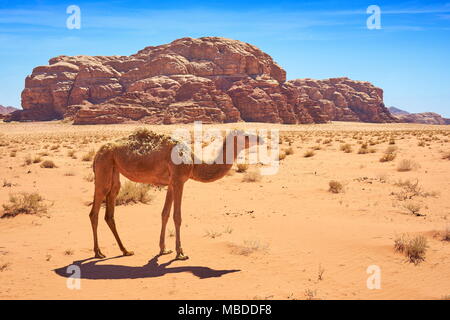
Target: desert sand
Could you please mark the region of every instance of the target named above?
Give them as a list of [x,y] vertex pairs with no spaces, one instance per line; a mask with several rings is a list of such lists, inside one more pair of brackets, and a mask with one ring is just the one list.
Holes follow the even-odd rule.
[[[450,295],[450,242],[445,240],[445,230],[450,227],[450,159],[444,157],[450,152],[450,127],[409,124],[371,124],[336,122],[318,125],[285,125],[246,123],[215,125],[220,128],[279,128],[282,132],[282,149],[293,148],[282,162],[278,173],[253,182],[243,182],[246,173],[233,171],[223,179],[210,184],[188,181],[184,189],[182,237],[183,247],[190,260],[173,262],[175,254],[157,257],[164,190],[151,190],[152,201],[147,204],[122,205],[116,208],[116,221],[119,233],[127,248],[135,252],[135,256],[123,257],[106,223],[100,218],[99,227],[100,246],[107,259],[93,259],[91,224],[88,216],[94,188],[92,177],[92,161],[83,161],[84,156],[104,143],[126,135],[142,125],[76,126],[56,121],[43,123],[0,123],[0,204],[8,204],[10,195],[22,192],[36,192],[43,197],[48,212],[36,215],[20,214],[14,217],[0,219],[0,299],[448,299]],[[404,234],[426,237],[427,247],[423,260],[413,264],[405,254],[394,249],[395,239]],[[67,267],[73,264],[81,267],[81,288],[75,291],[67,287]],[[381,289],[367,288],[367,267],[377,265],[381,271]],[[399,181],[418,182],[416,193],[405,196]],[[378,161],[390,145],[397,147],[395,160],[384,162]],[[168,224],[167,245],[174,250],[173,224],[172,218]],[[180,126],[144,126],[167,134]],[[340,193],[329,192],[329,183],[334,179],[344,187]],[[398,171],[399,164],[403,159],[410,160],[411,170]],[[44,160],[53,160],[56,168],[41,168]],[[405,208],[412,201],[420,210],[414,213]],[[367,153],[357,153],[364,142],[368,144]],[[312,157],[305,157],[305,152],[316,148]],[[344,144],[350,144],[351,153],[341,149]]]

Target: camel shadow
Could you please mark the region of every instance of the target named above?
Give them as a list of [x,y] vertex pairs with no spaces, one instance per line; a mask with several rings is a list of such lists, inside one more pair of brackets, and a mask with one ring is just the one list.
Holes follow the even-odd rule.
[[74,270],[69,267],[74,265],[80,267],[80,279],[94,279],[98,280],[113,279],[128,279],[151,278],[161,277],[167,274],[176,273],[188,272],[201,279],[220,277],[229,273],[239,272],[241,270],[215,270],[208,267],[196,266],[188,266],[172,267],[168,268],[168,266],[178,260],[174,259],[162,264],[158,264],[158,259],[161,255],[155,255],[146,265],[140,266],[134,266],[114,265],[110,264],[106,265],[103,264],[99,265],[96,263],[104,261],[120,258],[124,256],[119,256],[100,260],[92,258],[75,261],[72,264],[52,270],[59,275],[68,278],[72,276]]

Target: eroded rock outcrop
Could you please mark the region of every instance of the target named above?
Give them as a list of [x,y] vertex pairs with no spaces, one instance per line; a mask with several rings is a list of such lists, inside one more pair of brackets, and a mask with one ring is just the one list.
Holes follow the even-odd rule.
[[145,123],[188,123],[198,119],[208,123],[215,123],[243,121],[282,123],[319,123],[334,120],[378,122],[391,122],[395,120],[384,106],[382,90],[367,82],[338,78],[323,80],[301,79],[286,81],[286,73],[271,57],[254,46],[240,41],[214,37],[206,37],[198,39],[186,38],[176,40],[169,44],[146,48],[131,56],[61,56],[51,59],[48,66],[37,67],[26,79],[22,97],[23,111],[12,114],[9,120],[48,120],[66,117],[74,118],[74,124],[106,124],[139,121]]

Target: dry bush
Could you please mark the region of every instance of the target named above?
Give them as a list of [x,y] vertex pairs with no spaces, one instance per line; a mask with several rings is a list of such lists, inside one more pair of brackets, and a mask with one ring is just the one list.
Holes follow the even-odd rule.
[[416,216],[422,216],[424,215],[419,212],[422,208],[422,204],[418,203],[419,202],[407,201],[403,206],[403,208],[407,210],[410,213]]
[[340,182],[333,180],[332,179],[329,183],[329,190],[327,191],[334,193],[339,193],[343,192],[344,188],[342,184]]
[[284,151],[286,155],[290,155],[294,154],[294,149],[291,147],[284,149]]
[[404,181],[400,180],[393,184],[403,189],[400,192],[394,193],[400,201],[404,200],[411,199],[418,196],[425,197],[435,197],[439,194],[438,193],[434,191],[430,192],[425,192],[419,183],[419,181],[417,178],[414,183],[410,180],[408,179]]
[[220,237],[222,234],[222,233],[215,231],[211,230],[207,230],[205,233],[205,237],[207,237],[213,239]]
[[285,159],[287,155],[286,154],[284,151],[280,151],[278,156],[278,160],[281,161]]
[[370,151],[367,144],[363,144],[358,151],[358,154],[366,154],[370,152]]
[[382,162],[388,162],[394,160],[396,157],[398,148],[394,146],[390,146],[385,150],[384,154],[380,159],[379,161]]
[[81,160],[84,161],[92,161],[95,155],[95,151],[96,150],[92,149],[91,150],[82,156]]
[[116,205],[125,205],[129,204],[142,203],[146,204],[150,202],[153,198],[149,193],[153,188],[151,185],[133,182],[131,181],[126,181],[121,188],[118,195],[116,199]]
[[41,214],[47,212],[47,206],[43,204],[43,197],[36,193],[29,193],[23,192],[16,194],[11,194],[9,197],[9,203],[3,205],[4,212],[1,218],[9,217],[13,217],[19,214]]
[[352,152],[352,148],[350,144],[346,143],[347,144],[344,144],[340,146],[340,150],[345,152],[346,153],[350,153]]
[[269,245],[267,244],[263,244],[259,241],[257,240],[253,240],[251,241],[244,241],[243,245],[231,245],[232,249],[232,253],[240,255],[247,256],[255,252],[261,251],[265,253],[268,249]]
[[42,168],[55,168],[57,167],[53,161],[51,160],[46,160],[42,162],[40,166]]
[[37,155],[33,158],[33,163],[40,163],[42,160],[41,156]]
[[242,181],[245,182],[257,182],[261,181],[262,177],[259,171],[248,171],[244,176]]
[[10,267],[10,263],[3,263],[1,264],[0,265],[0,272],[3,272],[9,269]]
[[443,241],[450,241],[450,226],[447,226],[445,230],[443,231],[441,235],[443,237],[441,237]]
[[249,165],[245,163],[238,163],[237,166],[236,172],[240,172],[241,173],[246,172],[249,167]]
[[443,159],[445,159],[450,160],[450,152],[446,152],[445,154],[444,152]]
[[402,235],[396,238],[394,242],[394,249],[397,251],[402,253],[406,255],[411,263],[417,264],[425,260],[425,254],[428,247],[427,240],[424,236],[420,235],[412,237],[406,235]]
[[93,182],[95,178],[94,174],[92,173],[94,172],[90,172],[85,176],[84,175],[83,179],[89,182]]
[[409,159],[404,159],[400,161],[397,167],[397,171],[402,172],[411,171],[411,170],[419,168],[419,164],[414,161]]
[[34,162],[33,161],[31,157],[31,155],[27,155],[24,160],[24,165],[27,166],[25,165],[30,165]]
[[77,158],[75,154],[75,151],[74,150],[70,150],[67,152],[67,156],[72,158],[75,159]]
[[306,158],[311,157],[313,157],[315,154],[314,150],[309,150],[305,152],[303,156]]

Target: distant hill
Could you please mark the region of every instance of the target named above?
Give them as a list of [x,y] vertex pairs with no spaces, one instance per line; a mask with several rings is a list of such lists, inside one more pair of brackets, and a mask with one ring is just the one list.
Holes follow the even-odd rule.
[[408,123],[417,123],[426,124],[443,125],[450,124],[450,119],[444,118],[439,114],[432,112],[414,113],[410,113],[406,111],[399,109],[395,107],[389,107],[389,112],[401,122]]
[[390,107],[388,108],[391,114],[394,115],[406,115],[410,114],[410,113],[404,110],[399,109],[395,107]]
[[4,106],[0,105],[0,115],[5,115],[13,112],[19,109],[16,108],[11,106]]

